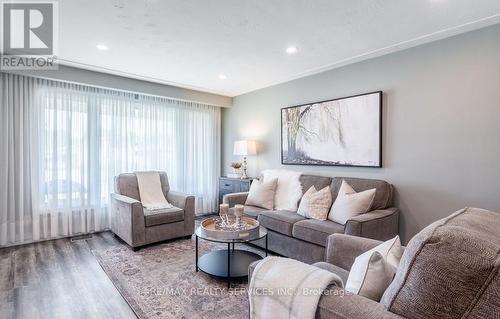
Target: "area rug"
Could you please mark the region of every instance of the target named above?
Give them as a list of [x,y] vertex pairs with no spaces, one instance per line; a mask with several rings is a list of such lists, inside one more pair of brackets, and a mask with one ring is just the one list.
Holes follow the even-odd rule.
[[[194,235],[192,239],[183,239],[144,248],[136,252],[125,246],[120,246],[106,250],[97,251],[93,252],[101,266],[122,295],[140,319],[167,318],[204,318],[208,319],[233,318],[248,318],[248,301],[246,288],[247,282],[235,283],[228,290],[226,281],[212,277],[200,271],[195,273],[195,243]],[[214,249],[225,249],[228,245],[209,242],[199,239],[199,256]],[[262,254],[260,250],[251,246],[241,245],[240,249],[246,249]]]

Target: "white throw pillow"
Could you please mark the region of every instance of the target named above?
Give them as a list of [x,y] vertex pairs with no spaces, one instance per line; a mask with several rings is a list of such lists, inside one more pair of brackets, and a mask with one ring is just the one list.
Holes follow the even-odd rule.
[[369,211],[376,193],[376,189],[372,189],[357,193],[354,190],[350,185],[343,180],[337,197],[330,210],[328,218],[330,220],[343,225],[351,218],[358,215],[363,214]]
[[278,179],[274,201],[274,210],[282,210],[297,211],[298,203],[303,194],[302,191],[302,187],[300,180],[301,172],[286,170],[264,170],[262,173],[264,182],[274,179]]
[[302,216],[306,218],[309,207],[309,199],[310,195],[317,192],[316,187],[315,189],[314,185],[310,187],[302,197],[300,201],[299,208],[298,206],[297,214],[301,215]]
[[297,213],[305,217],[320,220],[326,220],[329,212],[329,209],[332,203],[331,191],[329,186],[325,187],[318,192],[313,184],[309,189],[303,196],[300,202],[299,207]]
[[258,180],[253,180],[250,187],[249,193],[246,200],[245,205],[248,205],[260,207],[271,210],[273,210],[274,206],[274,201],[275,193],[277,185],[277,179],[272,179],[266,182]]
[[357,257],[351,268],[345,287],[347,291],[363,296],[376,301],[379,301],[385,291],[392,281],[397,270],[403,251],[399,237],[396,237],[381,244]]

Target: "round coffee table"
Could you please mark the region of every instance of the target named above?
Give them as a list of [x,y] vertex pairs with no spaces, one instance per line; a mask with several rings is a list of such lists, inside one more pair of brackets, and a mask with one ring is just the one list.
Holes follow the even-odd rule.
[[[196,244],[196,272],[200,270],[210,275],[227,279],[227,283],[229,288],[233,278],[242,278],[247,276],[248,272],[248,266],[253,262],[263,258],[259,254],[245,250],[235,249],[235,244],[240,243],[249,243],[260,239],[265,238],[265,257],[268,253],[267,229],[263,226],[259,226],[259,232],[254,236],[236,239],[225,239],[215,238],[204,233],[198,226],[195,232]],[[198,242],[199,238],[212,242],[227,243],[227,249],[217,250],[207,253],[200,257],[198,255]]]

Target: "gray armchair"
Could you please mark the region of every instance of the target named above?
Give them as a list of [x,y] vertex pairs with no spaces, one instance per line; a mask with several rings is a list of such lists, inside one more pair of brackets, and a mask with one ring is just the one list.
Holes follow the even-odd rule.
[[[426,227],[411,239],[404,252],[394,279],[385,292],[380,301],[375,301],[356,294],[349,293],[338,287],[332,288],[336,291],[321,296],[316,313],[316,318],[325,319],[347,319],[392,318],[396,319],[447,318],[497,318],[500,310],[500,242],[499,238],[500,220],[500,213],[474,208],[465,208]],[[313,265],[337,274],[345,283],[355,259],[359,255],[379,245],[382,241],[342,234],[334,234],[328,237],[325,262],[318,262]],[[249,268],[250,278],[258,261],[251,264]]]
[[190,238],[194,231],[194,221],[195,197],[176,192],[170,190],[167,174],[164,172],[159,172],[163,192],[168,202],[175,206],[172,208],[145,212],[140,200],[137,178],[134,173],[129,173],[121,174],[115,178],[115,193],[111,194],[112,208],[112,217],[111,228],[114,234],[123,240],[135,250],[144,245],[175,238],[183,237]]

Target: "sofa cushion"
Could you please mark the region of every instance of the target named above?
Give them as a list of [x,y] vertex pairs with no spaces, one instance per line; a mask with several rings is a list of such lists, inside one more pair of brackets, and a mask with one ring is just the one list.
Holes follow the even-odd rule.
[[306,219],[294,212],[282,210],[279,211],[269,211],[263,212],[258,216],[258,220],[261,225],[269,229],[274,231],[288,236],[292,236],[292,231],[293,225],[297,222]]
[[[466,208],[430,225],[416,235],[409,243],[402,257],[398,270],[394,279],[383,295],[381,302],[390,311],[411,319],[435,317],[440,318],[493,318],[493,305],[500,303],[499,267],[500,263],[500,238],[499,234],[500,224],[500,214],[476,208]],[[486,302],[491,305],[487,315],[483,317],[486,308],[481,308]]]
[[184,219],[184,210],[176,207],[165,209],[149,210],[144,209],[145,222],[145,226],[148,227],[158,225],[171,223],[185,220]]
[[318,190],[320,190],[326,187],[331,185],[332,179],[331,177],[320,176],[312,175],[304,175],[304,174],[300,176],[300,181],[302,188],[303,193],[310,189],[311,186],[313,186]]
[[293,227],[292,234],[293,237],[309,242],[325,247],[326,246],[327,238],[330,235],[336,233],[344,233],[344,226],[336,223],[329,220],[323,221],[312,219],[307,219],[296,222]]
[[258,215],[262,213],[263,212],[268,211],[270,211],[263,208],[249,205],[245,205],[244,210],[244,214],[255,219],[257,219]]
[[393,189],[392,185],[385,181],[373,179],[350,178],[344,177],[334,177],[332,181],[331,187],[332,191],[332,199],[334,203],[335,201],[343,181],[347,182],[357,193],[362,192],[371,189],[375,188],[376,190],[374,199],[371,206],[371,210],[375,210],[389,208],[392,204],[392,197]]

